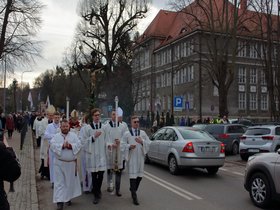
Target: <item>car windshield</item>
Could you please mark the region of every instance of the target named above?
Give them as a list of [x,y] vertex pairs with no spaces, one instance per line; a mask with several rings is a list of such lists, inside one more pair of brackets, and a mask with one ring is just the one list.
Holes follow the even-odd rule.
[[224,126],[218,125],[209,125],[211,126],[206,126],[204,130],[210,133],[211,134],[220,134],[224,133]]
[[199,130],[193,130],[178,128],[180,129],[178,129],[181,134],[182,135],[184,139],[209,139],[209,138],[214,140],[215,139],[206,132]]
[[268,128],[249,128],[245,133],[245,135],[256,135],[254,136],[261,135],[265,135],[270,134],[270,129]]

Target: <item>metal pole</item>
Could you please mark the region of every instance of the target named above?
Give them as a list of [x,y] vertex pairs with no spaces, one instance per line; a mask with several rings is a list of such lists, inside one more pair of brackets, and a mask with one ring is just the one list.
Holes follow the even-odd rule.
[[4,63],[5,61],[4,70],[4,83],[3,98],[3,112],[5,115],[6,111],[6,57],[5,55],[5,59]]
[[117,95],[115,98],[115,106],[116,120],[115,118],[116,128],[118,124],[118,110],[117,112],[118,106],[118,100],[119,102],[118,97]]
[[66,118],[68,122],[69,120],[69,103],[70,99],[67,95],[66,100]]

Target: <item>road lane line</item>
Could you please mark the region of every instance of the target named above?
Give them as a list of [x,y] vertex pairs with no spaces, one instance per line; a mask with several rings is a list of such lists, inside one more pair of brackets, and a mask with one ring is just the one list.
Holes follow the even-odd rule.
[[155,180],[152,178],[146,175],[145,177],[144,175],[144,177],[157,184],[163,187],[176,194],[188,200],[192,200],[194,199],[190,197],[186,195],[183,195],[185,194],[179,192],[174,189],[171,189],[173,188],[167,186],[162,183],[158,182],[160,181]]
[[[168,182],[153,175],[145,171],[144,170],[145,177],[149,178],[150,180],[155,182],[166,188],[168,187],[166,185],[170,186],[167,188],[170,189],[168,188],[172,189],[171,188],[173,189],[170,191],[174,192],[176,189],[178,191],[176,191],[178,195],[184,193],[183,195],[185,196],[188,195],[187,197],[191,196],[192,197],[199,200],[202,199],[202,198],[194,194],[179,187]],[[174,188],[175,190],[173,190]],[[150,177],[147,177],[148,176]]]
[[221,168],[219,170],[230,173],[241,176],[244,176],[244,174],[239,172],[231,171],[227,169]]

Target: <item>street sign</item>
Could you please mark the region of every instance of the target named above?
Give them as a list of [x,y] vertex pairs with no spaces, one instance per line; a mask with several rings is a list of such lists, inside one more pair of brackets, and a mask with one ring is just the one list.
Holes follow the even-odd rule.
[[177,111],[182,111],[183,105],[183,98],[180,96],[175,96],[174,99],[174,110]]

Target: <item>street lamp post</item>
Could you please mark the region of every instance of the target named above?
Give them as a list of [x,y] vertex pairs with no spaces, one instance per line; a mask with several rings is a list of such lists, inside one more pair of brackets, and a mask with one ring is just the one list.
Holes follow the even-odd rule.
[[33,72],[30,70],[26,70],[28,71],[23,71],[21,74],[21,108],[22,110],[21,111],[23,112],[23,74],[27,72]]

